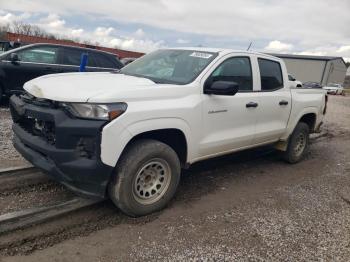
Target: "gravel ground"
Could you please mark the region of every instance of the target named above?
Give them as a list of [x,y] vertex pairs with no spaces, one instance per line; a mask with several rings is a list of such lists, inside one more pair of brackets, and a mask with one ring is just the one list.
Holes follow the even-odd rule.
[[1,190],[0,193],[0,215],[29,208],[46,206],[66,200],[72,199],[75,195],[69,191],[61,185],[53,181],[49,180],[45,181],[44,182],[40,182],[32,185],[21,184],[22,181],[18,181],[16,187],[11,187],[11,189]]
[[13,135],[11,127],[12,122],[9,110],[7,105],[0,107],[0,169],[5,168],[16,166],[26,166],[30,164],[24,160],[20,155],[14,148],[12,144],[12,139]]
[[183,177],[177,196],[164,211],[138,219],[131,219],[118,212],[109,201],[31,228],[0,236],[0,261],[155,261],[342,261],[349,261],[350,249],[350,97],[331,97],[323,134],[312,137],[310,151],[304,161],[293,166],[280,161],[279,156],[276,152],[266,153],[261,150],[253,150],[199,163],[183,173]]

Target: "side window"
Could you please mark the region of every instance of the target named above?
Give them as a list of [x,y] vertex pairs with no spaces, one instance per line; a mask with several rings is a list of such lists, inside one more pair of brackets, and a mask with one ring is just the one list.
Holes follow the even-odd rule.
[[258,62],[260,71],[261,79],[261,90],[275,90],[283,87],[283,81],[282,72],[280,64],[278,62],[266,59],[258,58]]
[[52,64],[56,64],[57,62],[57,53],[58,47],[42,46],[38,47],[30,48],[22,50],[16,52],[20,60],[20,61],[24,62],[43,63]]
[[238,83],[240,91],[253,91],[253,85],[252,72],[251,65],[249,57],[234,57],[226,60],[220,65],[217,67],[210,77],[212,82],[219,81],[226,81]]
[[90,67],[98,67],[94,53],[91,52],[91,50],[88,54],[88,59],[87,66]]
[[118,68],[115,62],[110,59],[114,59],[106,55],[98,53],[94,53],[94,57],[96,61],[96,63],[98,67],[107,68]]
[[81,55],[83,52],[82,50],[69,48],[63,48],[62,51],[62,64],[67,65],[79,66],[81,62]]

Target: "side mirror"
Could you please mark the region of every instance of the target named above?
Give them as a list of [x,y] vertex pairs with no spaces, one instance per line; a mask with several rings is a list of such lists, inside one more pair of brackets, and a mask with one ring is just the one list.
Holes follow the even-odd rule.
[[20,60],[17,53],[11,53],[10,56],[10,61],[13,62],[18,62]]
[[234,82],[224,81],[216,81],[210,84],[206,85],[205,84],[204,93],[207,94],[220,95],[231,96],[235,95],[239,90],[239,86],[238,84]]

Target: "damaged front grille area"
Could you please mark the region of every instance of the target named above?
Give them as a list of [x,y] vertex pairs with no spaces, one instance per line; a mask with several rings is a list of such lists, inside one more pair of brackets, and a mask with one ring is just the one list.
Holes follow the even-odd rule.
[[16,102],[16,109],[10,102],[10,108],[11,112],[14,122],[20,126],[24,130],[32,135],[41,137],[47,142],[52,145],[56,144],[55,125],[54,121],[50,121],[37,118],[26,113],[24,107],[25,104],[29,104],[41,107],[48,108],[55,108],[55,102],[45,99],[38,99],[27,93],[24,93],[20,95],[13,98]]
[[52,145],[56,144],[55,126],[54,122],[49,121],[45,121],[34,118],[28,117],[23,117],[18,123],[24,130],[31,134],[35,136],[38,136],[42,138],[47,142]]
[[[35,98],[28,94],[11,96],[10,103],[11,114],[14,122],[13,127],[15,133],[22,142],[24,144],[41,153],[47,154],[48,151],[67,151],[71,150],[75,157],[93,160],[98,159],[99,154],[100,136],[102,128],[105,122],[98,120],[95,121],[75,118],[71,117],[57,102],[49,100]],[[31,141],[34,136],[42,141],[36,139]],[[41,144],[41,149],[39,148]]]

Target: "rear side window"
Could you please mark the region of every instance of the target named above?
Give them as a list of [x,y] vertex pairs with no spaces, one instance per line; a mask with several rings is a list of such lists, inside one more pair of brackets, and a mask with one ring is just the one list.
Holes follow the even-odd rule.
[[99,53],[94,53],[94,58],[98,67],[107,68],[113,68],[118,69],[122,67],[121,63],[120,66],[116,57],[111,56]]
[[261,79],[261,90],[265,90],[269,91],[279,89],[283,87],[283,81],[282,72],[280,64],[278,62],[266,59],[258,58],[258,62],[260,71]]
[[252,72],[250,60],[248,57],[234,57],[226,60],[215,69],[211,76],[211,79],[213,82],[218,81],[226,81],[238,83],[240,91],[252,91],[253,87]]
[[44,46],[41,46],[37,47],[20,50],[17,53],[20,60],[20,61],[24,62],[41,63],[52,64],[56,64],[57,60],[56,58],[58,48],[56,47]]
[[80,66],[81,62],[81,57],[83,53],[88,53],[88,59],[87,66],[93,67],[97,67],[95,60],[92,54],[82,49],[64,48],[63,51],[63,55],[62,64],[67,65]]
[[76,49],[67,48],[63,48],[62,52],[63,60],[62,58],[62,63],[65,65],[70,65],[79,66],[81,62],[81,55],[83,52],[82,50]]

